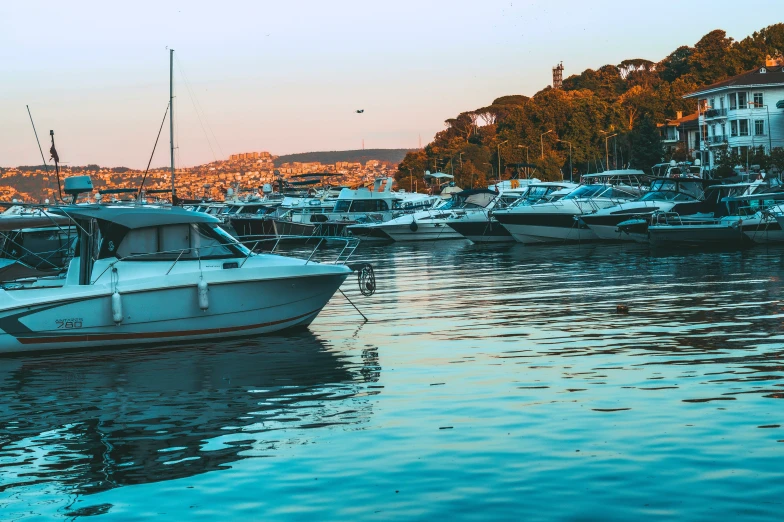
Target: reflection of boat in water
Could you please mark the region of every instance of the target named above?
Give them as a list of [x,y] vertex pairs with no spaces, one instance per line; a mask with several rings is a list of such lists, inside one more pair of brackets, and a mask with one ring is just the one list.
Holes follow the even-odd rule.
[[312,429],[335,425],[361,424],[368,420],[371,405],[359,396],[368,394],[361,383],[378,380],[378,355],[374,348],[349,356],[328,349],[320,339],[307,331],[292,336],[272,336],[256,340],[225,341],[207,345],[186,345],[168,350],[150,349],[127,350],[119,358],[116,352],[94,352],[70,356],[4,357],[0,366],[0,386],[4,399],[0,405],[0,423],[4,428],[0,456],[3,460],[4,488],[51,482],[77,494],[89,494],[121,486],[176,479],[216,470],[242,458],[241,453],[252,447],[256,453],[274,452],[280,436],[267,434],[282,429]]

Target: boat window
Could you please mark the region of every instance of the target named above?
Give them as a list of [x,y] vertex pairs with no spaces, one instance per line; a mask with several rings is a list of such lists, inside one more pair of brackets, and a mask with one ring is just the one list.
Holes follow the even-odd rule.
[[125,236],[117,249],[117,257],[120,258],[131,256],[142,255],[158,251],[158,231],[157,227],[150,227],[139,229],[129,230]]
[[605,191],[608,187],[604,185],[583,185],[572,192],[566,196],[562,198],[563,200],[594,197],[600,194]]
[[389,209],[387,202],[381,199],[370,199],[366,200],[355,200],[351,203],[350,212],[373,212],[390,210]]
[[614,187],[610,191],[602,195],[606,197],[627,199],[634,198],[634,199],[638,198],[638,195],[628,191],[621,189],[617,187]]
[[113,230],[112,235],[106,237],[113,242],[119,240],[120,244],[115,255],[113,244],[107,243],[101,251],[101,257],[115,257],[131,260],[204,259],[216,258],[243,257],[247,255],[247,249],[234,238],[215,224],[203,224],[183,224],[125,230],[125,234],[120,238],[121,232]]
[[334,212],[348,212],[351,205],[351,200],[338,200],[336,203],[334,208]]
[[655,200],[662,201],[695,201],[696,198],[688,194],[677,192],[670,190],[663,190],[659,191],[649,192],[639,200],[642,201],[651,201]]

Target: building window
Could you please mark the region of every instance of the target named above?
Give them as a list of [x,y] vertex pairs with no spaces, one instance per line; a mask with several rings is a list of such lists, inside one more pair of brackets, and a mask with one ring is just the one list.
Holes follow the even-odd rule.
[[723,122],[721,125],[721,135],[724,136],[726,135],[726,126]]
[[737,108],[737,94],[735,93],[731,93],[729,94],[730,104],[730,110],[736,110]]
[[738,136],[738,129],[737,120],[734,120],[730,122],[730,126],[731,136],[735,137]]
[[718,136],[718,130],[717,132],[718,127],[715,123],[712,127],[712,132],[713,136]]
[[754,106],[759,108],[763,106],[764,105],[763,98],[763,93],[759,92],[753,94],[753,96]]
[[739,135],[742,136],[749,136],[749,121],[745,119],[741,120],[739,120]]
[[741,109],[746,109],[747,107],[747,93],[745,92],[739,92],[738,94],[737,92],[738,102],[738,108]]
[[754,124],[755,130],[754,132],[755,136],[763,136],[764,134],[764,120],[755,120]]
[[716,107],[716,99],[714,98],[710,98],[710,104],[709,108],[711,109],[715,109]]
[[719,99],[720,104],[720,108],[723,109],[725,108],[725,100],[724,96],[721,96]]

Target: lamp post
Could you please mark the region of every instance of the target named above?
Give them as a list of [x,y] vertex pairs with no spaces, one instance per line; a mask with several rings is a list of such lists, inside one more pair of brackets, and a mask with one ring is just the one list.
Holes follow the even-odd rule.
[[543,136],[552,132],[554,131],[551,129],[540,135],[541,158],[542,160],[544,159],[543,146]]
[[412,169],[410,168],[408,168],[410,175],[410,192],[414,193],[413,192],[413,176]]
[[[605,170],[610,170],[608,169],[609,165],[609,158],[608,141],[609,139],[618,135],[618,133],[614,133],[614,134],[606,136],[605,139],[605,150],[606,154],[605,163]],[[602,131],[606,133],[608,131]]]
[[505,141],[498,143],[497,148],[498,163],[497,182],[500,182],[500,178],[501,168],[500,170],[501,165],[500,146],[504,144],[508,143],[509,140],[505,140]]
[[569,145],[569,160],[570,178],[570,182],[572,182],[572,175],[573,171],[572,166],[572,144],[570,141],[559,139],[556,138],[556,141],[566,143]]
[[[517,145],[517,148],[525,148],[526,150],[526,163],[528,164],[530,163],[529,158],[529,147],[524,145]],[[530,177],[529,168],[530,167],[526,166],[526,176],[527,180]]]
[[491,179],[494,175],[494,171],[493,168],[492,163],[485,162],[485,163],[483,164],[488,165],[491,167]]

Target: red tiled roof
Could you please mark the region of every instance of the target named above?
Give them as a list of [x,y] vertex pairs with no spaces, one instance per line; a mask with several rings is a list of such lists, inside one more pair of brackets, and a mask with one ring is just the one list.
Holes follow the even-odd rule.
[[657,124],[657,126],[662,127],[666,125],[671,126],[678,126],[682,124],[697,120],[699,116],[699,112],[695,112],[695,113],[687,115],[677,119],[669,119],[664,123]]
[[736,88],[740,87],[784,84],[784,67],[779,66],[773,67],[760,67],[755,69],[713,84],[706,86],[684,96],[684,98],[694,97],[706,92],[724,88]]

